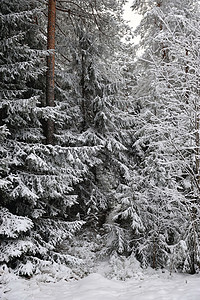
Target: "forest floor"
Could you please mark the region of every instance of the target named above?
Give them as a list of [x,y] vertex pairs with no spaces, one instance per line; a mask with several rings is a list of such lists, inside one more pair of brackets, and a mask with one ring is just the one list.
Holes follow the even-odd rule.
[[99,273],[93,273],[83,279],[68,282],[64,280],[61,280],[57,282],[45,282],[35,277],[28,279],[20,279],[13,276],[12,280],[8,280],[0,285],[0,299],[3,300],[200,300],[200,274],[198,275],[179,274],[175,273],[171,274],[167,271],[159,271],[147,270],[141,275],[125,281],[121,281],[113,279],[108,279]]

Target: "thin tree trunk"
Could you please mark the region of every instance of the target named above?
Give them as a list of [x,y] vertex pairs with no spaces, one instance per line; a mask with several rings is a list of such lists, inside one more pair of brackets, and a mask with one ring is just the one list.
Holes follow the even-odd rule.
[[195,136],[196,148],[195,154],[196,166],[196,173],[198,185],[200,185],[200,169],[199,171],[200,167],[199,154],[200,141],[199,132],[199,122],[200,124],[199,115],[199,108],[197,103],[195,109],[196,109],[195,114],[195,126],[196,132]]
[[86,129],[87,125],[87,120],[86,113],[87,115],[86,101],[86,97],[85,80],[86,75],[85,72],[85,54],[82,53],[81,58],[81,65],[82,69],[81,80],[82,96],[82,112],[83,118],[82,127],[82,131],[83,133]]
[[[54,85],[55,85],[54,81],[55,59],[55,30],[56,8],[56,0],[49,0],[48,7],[48,20],[47,41],[47,50],[52,50],[52,51],[47,58],[47,64],[46,85],[46,106],[54,107]],[[47,121],[46,130],[46,143],[49,144],[53,144],[54,142],[54,123],[52,119],[48,119]]]

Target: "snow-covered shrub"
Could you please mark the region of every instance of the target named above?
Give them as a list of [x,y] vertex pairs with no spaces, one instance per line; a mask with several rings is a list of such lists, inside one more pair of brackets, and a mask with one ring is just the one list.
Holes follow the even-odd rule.
[[113,252],[108,262],[108,269],[106,270],[105,275],[109,278],[120,280],[126,280],[132,278],[141,278],[143,277],[142,272],[143,272],[139,262],[138,261],[135,257],[135,255],[133,254],[127,257],[123,256],[120,256],[117,252]]
[[71,265],[71,268],[74,274],[80,278],[84,277],[89,274],[97,271],[98,266],[102,259],[101,253],[102,249],[104,246],[104,240],[101,235],[95,232],[90,231],[90,229],[82,229],[81,234],[77,234],[73,239],[64,242],[61,246],[61,253],[65,253],[66,252],[70,255],[72,255],[77,258],[78,261],[79,259],[79,264],[77,264]]

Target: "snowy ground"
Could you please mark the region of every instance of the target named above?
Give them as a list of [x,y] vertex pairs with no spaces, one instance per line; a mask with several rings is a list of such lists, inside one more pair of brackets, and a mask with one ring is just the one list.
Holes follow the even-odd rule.
[[1,285],[0,294],[0,299],[3,300],[200,300],[200,275],[193,275],[175,274],[171,275],[167,272],[163,273],[160,271],[149,271],[141,276],[125,281],[108,280],[100,274],[94,273],[85,278],[78,281],[67,282],[64,280],[54,283],[47,283],[34,279],[29,280],[13,278],[12,280]]

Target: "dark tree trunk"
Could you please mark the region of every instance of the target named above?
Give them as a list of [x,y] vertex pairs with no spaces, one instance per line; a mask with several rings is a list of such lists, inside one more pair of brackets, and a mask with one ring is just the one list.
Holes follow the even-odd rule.
[[[47,49],[52,51],[47,58],[47,65],[46,86],[46,106],[54,107],[54,80],[55,58],[55,30],[56,8],[56,0],[49,0],[48,9],[48,20],[47,41]],[[48,119],[47,121],[46,128],[46,143],[49,144],[53,144],[54,142],[54,123],[52,119]]]

